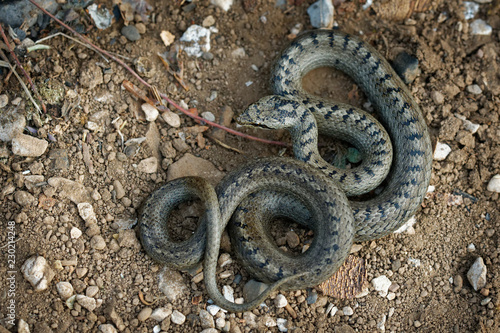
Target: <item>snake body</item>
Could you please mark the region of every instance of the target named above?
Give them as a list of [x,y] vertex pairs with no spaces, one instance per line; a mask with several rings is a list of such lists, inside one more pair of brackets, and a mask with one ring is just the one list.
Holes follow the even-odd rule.
[[[272,74],[271,82],[274,95],[263,98],[243,112],[238,119],[240,123],[272,128],[288,128],[292,135],[295,157],[301,161],[285,158],[269,158],[252,161],[227,174],[215,190],[203,179],[189,177],[171,181],[156,191],[145,203],[140,218],[140,237],[146,252],[155,260],[179,268],[189,267],[204,259],[204,277],[208,294],[215,303],[230,311],[245,311],[258,305],[276,288],[299,289],[316,285],[334,273],[345,259],[353,241],[363,241],[381,237],[397,229],[413,215],[422,201],[430,181],[431,165],[431,143],[426,124],[419,108],[406,87],[387,62],[369,45],[355,37],[334,30],[321,30],[305,33],[294,40],[277,61]],[[266,291],[249,303],[235,304],[226,300],[217,288],[215,273],[221,233],[233,215],[230,231],[238,256],[250,274],[264,281],[272,283]],[[360,86],[376,109],[378,118],[387,131],[388,136],[373,117],[350,106],[325,100],[309,95],[301,86],[302,77],[312,69],[326,66],[334,67],[346,73]],[[340,129],[342,139],[351,138],[365,156],[361,165],[348,172],[332,168],[317,154],[317,132],[334,135],[334,128]],[[314,231],[314,239],[308,251],[294,259],[276,248],[266,227],[276,217],[286,217],[308,226]],[[185,242],[173,243],[169,238],[165,221],[173,208],[179,203],[198,196],[205,204],[205,215],[193,236]],[[367,201],[347,201],[344,191],[351,195],[363,193],[377,187],[386,173],[389,173],[380,193]],[[333,126],[332,119],[338,119]]]

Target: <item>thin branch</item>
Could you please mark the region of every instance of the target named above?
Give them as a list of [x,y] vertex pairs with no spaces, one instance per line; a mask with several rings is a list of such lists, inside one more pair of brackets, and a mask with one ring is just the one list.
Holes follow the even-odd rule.
[[[141,78],[133,69],[120,59],[109,52],[100,48],[94,44],[87,38],[77,32],[43,8],[33,0],[28,0],[34,5],[51,18],[89,45],[96,51],[106,55],[118,63],[128,71],[141,83],[151,89],[151,85]],[[264,143],[282,146],[288,146],[288,143],[263,139],[246,134],[232,129],[211,121],[209,121],[199,116],[192,114],[173,101],[165,94],[161,93],[160,96],[171,105],[176,108],[184,114],[196,120],[204,122],[213,127],[219,128],[232,134],[235,135],[252,140]]]

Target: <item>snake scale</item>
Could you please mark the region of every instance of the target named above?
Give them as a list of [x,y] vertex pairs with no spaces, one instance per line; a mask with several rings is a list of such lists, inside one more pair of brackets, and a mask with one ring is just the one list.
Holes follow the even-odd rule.
[[[147,253],[156,261],[181,269],[195,265],[204,259],[204,279],[208,295],[216,304],[229,311],[242,312],[256,307],[275,289],[301,289],[317,285],[332,275],[344,261],[353,242],[380,238],[394,231],[413,215],[421,203],[429,185],[431,170],[431,141],[421,111],[404,84],[384,58],[372,47],[358,38],[335,30],[316,30],[299,35],[282,53],[272,70],[271,85],[274,95],[265,97],[246,109],[238,118],[239,123],[268,128],[287,128],[291,134],[295,159],[276,157],[256,159],[228,173],[215,189],[202,178],[186,177],[170,181],[152,194],[145,202],[140,217],[140,238]],[[221,234],[228,223],[233,245],[238,257],[249,274],[271,285],[255,299],[243,304],[236,304],[225,299],[217,288],[216,271]],[[313,69],[326,66],[338,69],[346,73],[359,85],[375,108],[380,122],[365,112],[348,105],[318,98],[307,93],[302,87],[302,77]],[[314,238],[308,250],[301,255],[292,256],[279,250],[272,240],[268,227],[278,217],[284,217],[306,226],[314,231]],[[182,242],[173,242],[168,234],[166,223],[171,212],[177,205],[193,198],[200,198],[204,204],[205,214],[192,237]],[[337,170],[323,160],[317,150],[317,132],[346,140],[362,151],[363,160],[360,165],[349,170]],[[364,201],[347,200],[347,196],[360,195],[377,187],[382,189],[379,193]]]

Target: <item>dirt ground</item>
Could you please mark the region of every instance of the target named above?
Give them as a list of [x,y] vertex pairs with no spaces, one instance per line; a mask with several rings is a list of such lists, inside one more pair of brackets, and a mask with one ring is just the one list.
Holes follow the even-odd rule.
[[[209,305],[203,282],[193,282],[190,273],[181,272],[181,283],[186,287],[182,295],[170,303],[158,288],[158,275],[163,268],[149,258],[133,236],[129,243],[121,225],[134,222],[144,198],[166,181],[168,168],[188,153],[212,163],[222,174],[250,159],[282,153],[290,157],[292,151],[208,130],[198,136],[199,124],[181,114],[181,126],[175,129],[161,119],[149,123],[141,113],[140,102],[121,86],[125,78],[144,90],[138,81],[116,63],[106,63],[97,53],[60,36],[44,42],[53,48],[32,52],[22,60],[37,82],[50,81],[64,89],[65,100],[50,105],[48,115],[33,119],[26,113],[28,126],[39,129],[38,137],[50,141],[46,153],[34,159],[13,155],[10,143],[0,143],[1,221],[6,231],[10,221],[15,221],[16,243],[14,268],[7,265],[8,246],[2,246],[1,276],[10,276],[9,271],[16,271],[15,290],[16,318],[27,322],[32,332],[92,332],[106,329],[102,324],[111,324],[124,332],[152,332],[155,326],[169,332],[202,332],[199,313]],[[337,5],[335,20],[343,31],[357,35],[374,46],[391,61],[401,50],[417,56],[421,73],[409,87],[423,111],[433,139],[451,146],[451,154],[442,161],[434,161],[431,183],[435,190],[427,196],[416,216],[415,230],[364,243],[355,256],[365,259],[368,281],[385,274],[391,280],[393,297],[382,297],[370,286],[368,295],[346,301],[320,295],[311,305],[311,290],[283,292],[296,316],[271,300],[252,314],[216,314],[228,323],[228,332],[277,332],[276,319],[286,319],[288,332],[500,332],[500,195],[485,189],[492,176],[500,173],[500,76],[500,19],[497,3],[481,5],[476,17],[486,20],[494,29],[489,36],[472,36],[461,2],[445,1],[433,10],[413,14],[405,22],[382,17],[370,9],[363,11],[358,0]],[[173,1],[151,1],[154,19],[144,23],[141,39],[132,43],[120,34],[121,22],[103,31],[92,29],[86,36],[105,49],[132,59],[142,58],[154,65],[145,79],[178,103],[182,100],[191,108],[196,107],[200,114],[209,110],[218,121],[230,109],[236,114],[269,92],[269,69],[277,55],[289,41],[290,30],[300,23],[303,30],[312,28],[306,10],[313,1],[299,1],[283,10],[270,1],[246,0],[245,5],[255,5],[254,11],[246,11],[238,0],[226,13],[203,0],[180,5]],[[218,31],[211,34],[211,57],[184,57],[184,76],[188,92],[165,69],[156,54],[167,50],[159,36],[162,30],[170,31],[178,40],[187,26],[201,24],[210,14]],[[329,69],[317,69],[304,80],[311,92],[360,106],[366,103],[362,93],[346,75]],[[97,229],[91,228],[80,216],[75,201],[49,181],[50,177],[62,177],[82,184],[97,217]],[[46,290],[38,293],[22,275],[21,265],[32,255],[44,256],[56,274]],[[56,288],[57,282],[70,282],[76,294],[91,294],[99,306],[91,312],[78,304],[70,310]],[[232,286],[238,298],[248,277],[243,268],[234,263],[219,269],[218,273],[229,272],[219,284]],[[467,272],[478,256],[487,266],[486,286],[475,292],[467,278]],[[163,306],[184,314],[187,320],[179,326],[168,317],[160,323],[145,314]],[[0,284],[2,325],[10,331],[18,330],[7,322],[10,281]],[[0,92],[13,101],[17,97],[28,103],[17,81],[11,78]],[[287,140],[286,133],[243,129],[246,133],[275,140]],[[158,170],[146,174],[142,160],[158,156]],[[147,137],[146,142],[123,146],[116,124],[117,117],[125,140]],[[480,126],[476,134],[466,130],[460,116]],[[34,186],[26,180],[28,175],[43,175],[42,186]],[[64,101],[75,104],[68,114],[61,115]],[[77,240],[70,237],[73,226],[84,232]],[[45,30],[47,35],[63,29],[53,23]],[[333,316],[326,313],[330,303],[340,310]],[[7,231],[0,235],[1,244],[8,244]],[[477,84],[483,92],[471,93],[470,86]],[[216,136],[232,150],[212,139]],[[238,128],[232,119],[229,127]],[[140,24],[139,16],[131,24]]]

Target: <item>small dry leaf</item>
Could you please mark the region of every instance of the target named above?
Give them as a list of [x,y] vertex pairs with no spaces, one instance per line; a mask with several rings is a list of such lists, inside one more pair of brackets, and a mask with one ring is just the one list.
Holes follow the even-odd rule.
[[316,287],[323,293],[323,294],[337,298],[344,299],[349,299],[353,298],[362,291],[364,286],[367,282],[367,277],[364,260],[353,255],[349,255],[345,262],[333,276]]
[[48,210],[56,204],[56,200],[53,198],[45,196],[47,195],[42,194],[39,196],[38,203],[39,201],[38,207],[44,209]]

